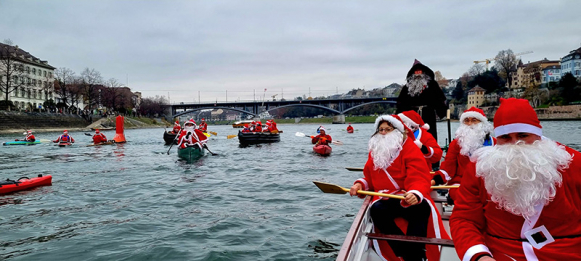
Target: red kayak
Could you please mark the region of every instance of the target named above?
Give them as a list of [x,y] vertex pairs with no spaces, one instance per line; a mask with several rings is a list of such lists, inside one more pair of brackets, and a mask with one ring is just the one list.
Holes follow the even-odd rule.
[[332,149],[330,146],[326,145],[316,145],[313,147],[313,151],[318,154],[325,156],[331,155]]
[[353,129],[349,129],[348,128],[347,133],[352,133],[355,131]]
[[46,186],[51,185],[52,181],[52,176],[50,175],[45,176],[39,175],[39,177],[30,178],[24,177],[21,178],[16,181],[12,180],[0,181],[0,195],[2,195],[18,191],[29,189],[40,186]]

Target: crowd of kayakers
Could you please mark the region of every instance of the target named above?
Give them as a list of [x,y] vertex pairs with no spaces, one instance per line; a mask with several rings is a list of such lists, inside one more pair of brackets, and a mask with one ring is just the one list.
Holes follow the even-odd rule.
[[254,121],[254,120],[249,124],[245,124],[242,130],[240,131],[243,133],[271,133],[275,134],[279,133],[276,122],[273,121],[275,120],[268,120],[266,121],[264,127],[261,121]]

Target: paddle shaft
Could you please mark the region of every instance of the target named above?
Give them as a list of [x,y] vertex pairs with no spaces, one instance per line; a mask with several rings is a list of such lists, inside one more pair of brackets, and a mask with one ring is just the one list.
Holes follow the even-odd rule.
[[203,148],[204,148],[214,156],[217,156],[219,154],[216,154],[209,150],[209,149],[205,143],[203,146]]
[[178,135],[181,131],[181,126],[180,129],[176,135],[174,139],[170,145],[170,146],[167,152],[167,155],[169,155],[169,153],[173,145],[178,137]]

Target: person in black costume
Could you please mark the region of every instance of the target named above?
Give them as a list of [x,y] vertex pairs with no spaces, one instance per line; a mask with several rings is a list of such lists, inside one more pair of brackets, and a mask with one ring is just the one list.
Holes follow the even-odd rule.
[[406,78],[407,82],[405,86],[402,89],[397,99],[397,104],[396,113],[400,113],[409,110],[413,110],[420,114],[424,122],[433,127],[427,131],[437,140],[436,115],[440,118],[444,118],[448,108],[445,95],[439,85],[435,80],[434,72],[416,59],[412,67],[409,71]]

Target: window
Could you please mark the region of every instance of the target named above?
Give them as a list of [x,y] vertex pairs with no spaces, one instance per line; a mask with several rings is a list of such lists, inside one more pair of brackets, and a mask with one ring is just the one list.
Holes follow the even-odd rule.
[[52,73],[50,72],[48,74],[50,79],[51,77],[52,79]]
[[30,67],[28,66],[26,66],[26,73],[30,73]]
[[35,75],[36,73],[36,69],[34,68],[32,68],[32,74]]
[[25,95],[25,89],[23,88],[21,88],[21,97],[23,97],[24,99]]
[[542,81],[545,82],[546,82],[546,78],[547,77],[543,76]]
[[35,86],[36,84],[36,79],[32,79],[32,85]]
[[551,76],[550,79],[551,82],[554,81],[554,77]]
[[47,71],[43,71],[43,76],[46,77],[47,75]]
[[35,100],[37,97],[37,91],[35,90],[34,89],[32,93],[34,94],[32,95]]

